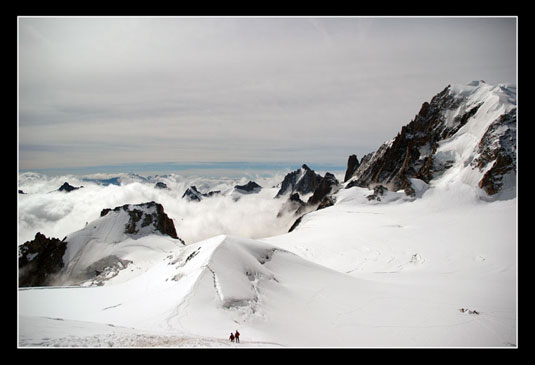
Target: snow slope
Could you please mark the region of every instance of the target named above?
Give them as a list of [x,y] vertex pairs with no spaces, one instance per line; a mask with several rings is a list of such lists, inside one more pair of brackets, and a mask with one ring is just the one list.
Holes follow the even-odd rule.
[[[63,257],[64,268],[54,276],[54,285],[100,285],[114,277],[122,270],[131,273],[128,277],[120,276],[126,280],[148,269],[162,260],[174,247],[184,245],[181,240],[162,233],[157,228],[158,222],[164,220],[165,212],[158,213],[158,207],[155,202],[141,204],[129,205],[102,212],[102,216],[88,224],[82,229],[65,236],[66,247]],[[133,217],[138,219],[135,223]]]
[[[370,282],[353,278],[302,259],[296,255],[262,242],[224,236],[219,236],[190,246],[174,253],[145,273],[125,282],[113,283],[100,287],[45,288],[21,290],[19,294],[21,318],[43,317],[92,322],[155,331],[161,334],[213,337],[223,340],[227,338],[229,333],[238,327],[246,341],[302,346],[334,345],[339,342],[332,327],[331,341],[324,341],[320,335],[312,343],[309,333],[312,328],[324,328],[331,320],[322,315],[326,307],[349,309],[380,294]],[[355,292],[356,296],[346,297],[345,291],[348,287]],[[22,337],[29,336],[22,327]],[[347,337],[348,344],[354,340]],[[117,277],[120,281],[121,272]]]
[[[184,246],[167,237],[151,234],[131,238],[98,219],[70,238],[77,243],[67,255],[87,263],[111,253],[134,263],[95,287],[54,287],[19,289],[19,346],[79,346],[238,347],[514,347],[518,345],[517,215],[516,173],[505,181],[505,193],[490,199],[477,184],[486,170],[480,171],[471,164],[478,158],[478,144],[494,120],[513,105],[511,88],[474,83],[465,86],[453,85],[451,90],[459,95],[475,95],[480,108],[455,134],[439,143],[434,158],[450,166],[429,182],[411,179],[416,197],[389,191],[378,200],[368,200],[371,190],[357,187],[338,190],[334,195],[335,205],[305,215],[293,232],[260,239],[248,239],[231,235],[219,235]],[[264,189],[258,194],[242,197],[240,205],[266,196],[273,200],[274,193]],[[472,105],[461,103],[445,117],[447,122]],[[242,344],[230,344],[228,335],[237,329],[242,333]]]
[[[443,202],[432,197],[412,202],[401,199],[381,204],[370,204],[365,197],[366,189],[340,190],[337,205],[307,215],[301,225],[291,233],[260,241],[221,236],[173,250],[164,260],[142,274],[126,281],[120,276],[129,274],[123,271],[104,286],[85,288],[49,288],[20,290],[21,345],[44,343],[68,346],[70,342],[44,341],[35,334],[44,318],[56,318],[134,328],[140,336],[148,332],[161,337],[203,338],[212,346],[223,346],[230,332],[239,328],[243,339],[265,347],[271,344],[295,347],[334,347],[509,346],[516,343],[515,216],[503,213],[514,213],[515,201],[481,203],[453,201],[446,210]],[[459,312],[460,308],[475,309],[480,315]],[[174,346],[194,346],[191,342],[174,342]],[[111,343],[128,346],[127,338]],[[79,339],[96,346],[99,342]],[[45,329],[41,336],[52,338]],[[34,326],[31,318],[40,317]],[[97,332],[107,339],[106,331]]]
[[22,317],[19,324],[22,334],[20,340],[21,345],[28,348],[57,347],[65,348],[70,347],[98,348],[99,347],[138,348],[151,347],[161,348],[176,347],[199,348],[221,347],[225,348],[250,347],[267,347],[274,348],[282,346],[275,343],[268,343],[249,341],[243,341],[239,344],[233,343],[225,339],[196,336],[185,336],[164,334],[152,331],[142,331],[137,329],[117,326],[110,324],[102,324],[90,322],[66,320],[59,318],[37,317]]
[[[446,123],[453,123],[458,115],[478,105],[477,112],[451,137],[440,142],[435,157],[438,162],[448,160],[453,162],[451,167],[441,176],[433,181],[434,185],[447,189],[449,185],[453,184],[458,181],[470,186],[477,186],[484,174],[493,166],[490,162],[482,171],[475,167],[475,162],[481,157],[480,146],[483,142],[483,138],[491,126],[498,121],[500,117],[511,112],[516,106],[516,85],[503,84],[491,85],[481,81],[475,81],[467,85],[451,85],[451,92],[457,99],[462,101],[456,109],[449,112],[445,117]],[[507,176],[506,184],[502,188],[501,196],[505,195],[509,198],[516,196],[516,174],[512,173]],[[502,126],[493,134],[502,135],[507,131],[507,126]],[[516,137],[511,152],[516,155]],[[477,191],[482,198],[487,198],[487,194],[482,191]],[[516,135],[516,122],[513,126],[513,135]],[[496,148],[500,146],[488,146]]]
[[[375,307],[354,322],[356,334],[362,331],[364,325],[371,339],[368,346],[505,346],[516,343],[517,315],[517,292],[516,199],[491,203],[481,202],[472,197],[473,191],[462,198],[462,192],[439,194],[432,189],[420,200],[406,201],[402,195],[389,197],[396,200],[385,203],[369,203],[365,197],[370,193],[367,189],[353,188],[338,192],[336,205],[307,215],[292,233],[264,240],[310,260],[360,279],[370,280],[379,285],[387,283],[390,287],[385,296],[374,302]],[[478,316],[458,312],[461,307],[480,312]],[[382,333],[388,327],[393,333]]]

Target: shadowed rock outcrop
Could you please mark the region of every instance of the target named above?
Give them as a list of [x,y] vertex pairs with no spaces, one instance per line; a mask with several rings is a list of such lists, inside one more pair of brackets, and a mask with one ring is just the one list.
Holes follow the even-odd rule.
[[67,242],[52,237],[48,238],[39,232],[35,236],[34,240],[25,242],[23,245],[19,246],[19,257],[18,261],[19,273],[19,286],[24,287],[43,286],[52,284],[55,276],[64,266],[63,258],[66,248]]
[[167,216],[162,205],[153,201],[151,202],[134,205],[125,205],[117,207],[113,209],[107,208],[102,210],[100,216],[103,217],[107,215],[110,211],[117,212],[123,210],[129,214],[129,220],[125,227],[125,233],[130,234],[136,234],[142,228],[150,226],[155,230],[163,234],[182,241],[178,236],[172,219]]
[[349,156],[347,166],[346,172],[344,178],[344,182],[347,182],[353,175],[356,171],[360,165],[356,155],[354,154]]
[[59,191],[70,192],[78,189],[83,188],[83,186],[77,187],[75,187],[71,185],[67,182],[66,182],[57,190]]
[[190,186],[185,192],[182,197],[182,199],[185,199],[189,201],[196,201],[198,202],[207,197],[212,197],[220,194],[222,192],[220,191],[211,191],[207,193],[202,193],[195,187],[197,186]]
[[[464,163],[485,173],[477,185],[492,196],[500,191],[505,175],[516,172],[516,108],[511,108],[511,103],[516,103],[516,91],[509,90],[505,85],[491,86],[480,80],[454,90],[449,86],[432,98],[430,102],[424,102],[419,112],[411,122],[402,128],[396,137],[380,146],[376,152],[363,157],[359,166],[353,172],[354,164],[348,162],[346,174],[347,188],[355,186],[370,188],[379,184],[391,191],[404,190],[407,195],[414,196],[415,192],[410,179],[418,179],[429,184],[431,180],[448,170],[456,161],[454,156],[449,160],[443,156],[436,158],[437,150],[442,144],[466,131],[465,126],[477,117],[479,121],[489,118],[490,125],[476,148]],[[506,112],[497,118],[492,112],[501,102]]]
[[251,181],[250,180],[247,184],[243,185],[238,185],[234,186],[235,191],[236,191],[243,194],[252,194],[260,192],[263,188],[255,182]]
[[278,198],[282,196],[287,194],[298,193],[302,195],[307,194],[314,192],[317,187],[322,179],[321,175],[316,173],[305,164],[303,164],[301,168],[290,173],[286,175],[284,179],[281,184],[281,187],[275,197]]

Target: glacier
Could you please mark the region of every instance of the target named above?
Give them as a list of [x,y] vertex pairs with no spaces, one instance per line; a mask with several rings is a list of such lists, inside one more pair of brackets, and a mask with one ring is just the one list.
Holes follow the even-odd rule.
[[[490,128],[494,122],[517,107],[515,85],[489,85],[479,81],[464,85],[452,85],[447,89],[459,100],[442,113],[441,126],[449,130],[435,146],[418,146],[422,159],[433,156],[430,180],[407,175],[413,195],[402,189],[385,190],[380,199],[368,199],[374,186],[351,185],[359,176],[359,171],[331,194],[335,204],[303,215],[299,226],[287,233],[296,217],[277,217],[285,199],[276,199],[284,173],[256,181],[264,188],[256,194],[245,195],[237,201],[231,198],[233,187],[250,181],[187,179],[178,175],[140,179],[128,175],[120,185],[102,185],[86,180],[83,188],[66,194],[51,191],[67,179],[63,176],[54,178],[32,173],[19,175],[19,187],[27,194],[19,195],[19,245],[33,237],[37,229],[75,244],[65,257],[69,264],[78,252],[81,268],[112,255],[131,262],[102,280],[18,289],[18,343],[20,347],[254,347],[329,348],[482,348],[518,347],[518,228],[517,167],[504,173],[500,193],[491,195],[478,183],[493,166],[490,160],[481,166],[478,162],[488,149],[480,144],[488,131],[487,147],[495,146],[502,136],[515,135],[514,143],[505,146],[516,157],[516,122]],[[99,216],[101,209],[141,203],[158,200],[173,221],[178,235],[185,243],[151,229],[139,230],[131,236],[124,232],[129,215],[121,214]],[[180,199],[187,186],[198,185],[203,191],[220,190],[222,194],[196,203]],[[231,343],[227,336],[238,328],[242,343]],[[396,144],[391,139],[377,150],[380,155]],[[377,154],[359,167],[366,170],[379,159]],[[164,181],[168,189],[154,189],[155,181]],[[67,181],[79,186],[76,176]],[[343,171],[335,177],[344,182]]]

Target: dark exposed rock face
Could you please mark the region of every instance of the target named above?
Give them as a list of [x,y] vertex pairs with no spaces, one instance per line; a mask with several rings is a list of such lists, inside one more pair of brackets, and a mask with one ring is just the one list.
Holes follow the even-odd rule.
[[322,178],[320,183],[314,191],[313,195],[308,199],[307,204],[310,205],[315,205],[320,204],[325,197],[334,192],[333,190],[340,184],[333,174],[327,172],[323,178]]
[[89,279],[91,280],[90,285],[95,286],[93,285],[99,286],[104,284],[104,282],[116,276],[122,270],[128,267],[133,261],[129,260],[123,260],[118,257],[114,255],[110,255],[98,260],[94,262],[85,269],[85,272],[79,274],[79,280],[82,281]]
[[251,181],[250,180],[247,184],[243,185],[238,185],[234,186],[234,189],[239,192],[243,194],[247,194],[258,193],[263,188],[255,182]]
[[64,267],[63,256],[65,252],[67,243],[56,238],[48,238],[44,235],[38,232],[33,241],[28,241],[19,247],[19,287],[26,287],[50,285],[53,282],[54,274],[58,273]]
[[[391,191],[404,190],[407,195],[414,196],[415,192],[410,181],[411,178],[420,179],[427,183],[453,165],[454,161],[437,160],[435,156],[440,143],[456,135],[476,114],[486,100],[475,98],[468,100],[471,96],[466,93],[454,93],[448,86],[428,102],[424,102],[419,112],[409,124],[403,127],[395,138],[386,142],[374,153],[363,157],[359,166],[352,175],[353,179],[345,188],[356,186],[369,188],[379,184]],[[516,171],[516,108],[494,121],[481,141],[477,152],[480,156],[474,161],[466,163],[483,170],[491,163],[495,164],[479,181],[479,186],[491,195],[499,191],[503,176],[511,171]],[[469,85],[477,86],[482,84],[477,82]],[[346,178],[350,173],[349,165]],[[507,92],[502,89],[496,92]],[[447,117],[455,114],[455,118]]]
[[199,201],[202,199],[202,195],[195,186],[190,186],[185,192],[182,197],[184,200],[184,198],[190,201]]
[[195,187],[197,186],[190,186],[185,192],[182,197],[182,199],[186,199],[190,201],[200,201],[205,197],[211,197],[217,195],[218,195],[222,192],[218,191],[211,191],[207,193],[202,193]]
[[351,178],[358,168],[360,164],[355,154],[349,156],[348,160],[347,167],[344,179],[344,182],[346,182]]
[[301,222],[303,217],[302,215],[301,217],[300,217],[293,223],[288,232],[291,232],[297,228]]
[[157,182],[155,185],[155,188],[160,189],[168,189],[167,185],[165,183],[161,182]]
[[328,172],[327,172],[314,191],[313,195],[309,197],[306,203],[302,201],[297,193],[292,194],[279,213],[279,217],[283,210],[291,212],[293,211],[295,215],[299,217],[291,227],[289,232],[293,231],[298,226],[301,221],[301,218],[306,214],[312,211],[326,208],[330,206],[334,205],[335,201],[332,195],[339,189],[340,184],[334,175]]
[[131,206],[127,204],[113,209],[107,208],[101,211],[101,217],[106,216],[111,211],[118,212],[122,210],[128,213],[130,217],[128,222],[125,227],[125,233],[130,234],[136,234],[140,228],[146,227],[152,225],[155,230],[163,234],[179,240],[184,244],[184,241],[178,237],[173,221],[166,214],[162,205],[153,201],[150,202]]
[[[499,192],[503,184],[503,177],[510,172],[516,172],[516,128],[512,128],[516,125],[516,108],[503,115],[492,124],[488,128],[480,142],[478,149],[479,156],[471,163],[481,171],[491,164],[493,165],[483,176],[479,183],[479,187],[486,191],[487,194],[493,195]],[[505,133],[500,133],[500,129],[505,129]]]
[[280,217],[286,213],[294,213],[305,206],[306,204],[305,202],[301,200],[299,195],[298,193],[295,193],[291,194],[287,201],[283,204],[276,217]]
[[69,192],[76,190],[83,187],[84,186],[78,187],[71,186],[68,182],[65,182],[58,190],[58,191],[62,191]]
[[317,174],[312,170],[304,163],[301,168],[290,173],[286,175],[281,185],[280,189],[275,197],[277,198],[288,193],[295,193],[306,194],[314,192],[317,187],[322,179],[321,175]]
[[295,194],[291,194],[288,200],[291,202],[295,203],[300,206],[304,205],[306,203],[301,200],[299,194],[297,193],[293,193]]
[[[444,108],[454,108],[455,100],[448,92],[448,87],[432,99],[430,103],[425,102],[413,121],[406,126],[402,127],[401,132],[391,141],[385,143],[378,150],[366,163],[361,163],[355,174],[358,178],[356,183],[351,186],[367,187],[371,184],[383,184],[390,190],[395,191],[402,189],[409,195],[415,195],[408,177],[417,177],[428,183],[431,177],[432,155],[435,152],[442,134],[447,132],[444,128],[440,128],[442,122],[442,112]],[[421,156],[424,149],[431,152],[428,156]]]
[[331,195],[327,195],[321,200],[316,210],[320,210],[334,205],[335,204],[335,200],[333,196]]
[[373,194],[367,196],[367,199],[371,201],[372,200],[382,201],[380,197],[384,195],[385,191],[389,190],[382,185],[376,185],[373,189]]

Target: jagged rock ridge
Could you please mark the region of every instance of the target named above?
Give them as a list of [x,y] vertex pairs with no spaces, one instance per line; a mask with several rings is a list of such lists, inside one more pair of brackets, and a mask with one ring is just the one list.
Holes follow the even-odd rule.
[[255,182],[254,181],[250,181],[246,184],[242,185],[235,185],[234,187],[235,191],[236,191],[243,194],[248,194],[257,193],[261,191],[262,187]]
[[62,240],[55,238],[47,238],[38,232],[34,240],[25,243],[19,247],[19,286],[71,285],[100,285],[114,277],[138,259],[149,259],[154,256],[163,255],[171,247],[186,244],[177,235],[173,222],[166,214],[161,204],[153,202],[120,206],[113,209],[108,208],[102,210],[99,218],[87,224],[85,228],[70,234]]
[[[279,217],[285,214],[292,214],[298,217],[290,229],[290,233],[301,221],[302,216],[312,211],[322,209],[334,205],[335,201],[333,195],[340,189],[340,183],[332,173],[327,172],[323,178],[311,170],[308,179],[312,179],[315,187],[311,195],[306,202],[302,200],[297,192],[292,193],[285,203],[282,206],[277,215]],[[287,175],[285,179],[287,183],[287,190],[289,190],[292,182],[296,182],[294,186],[295,191],[300,180],[294,178],[300,173],[302,178],[307,175],[302,170],[308,171],[303,168]],[[310,180],[302,186],[312,187]],[[319,181],[315,180],[319,176]],[[308,168],[305,164],[303,167]]]
[[318,185],[320,184],[322,177],[309,168],[306,164],[303,164],[301,168],[290,173],[286,175],[284,179],[281,184],[281,188],[276,195],[275,198],[278,198],[289,193],[292,194],[294,193],[307,194],[314,192]]
[[[376,185],[380,184],[392,191],[404,190],[407,195],[414,195],[411,179],[419,179],[427,183],[443,173],[455,164],[462,164],[461,169],[469,165],[472,170],[476,168],[483,174],[477,185],[490,195],[500,192],[505,174],[516,173],[516,89],[514,85],[489,85],[482,81],[477,81],[466,85],[449,85],[429,102],[424,102],[419,112],[409,124],[403,127],[396,137],[384,143],[375,153],[364,156],[358,168],[352,174],[348,165],[347,175],[351,180],[346,188],[355,186],[372,188]],[[463,174],[468,176],[472,171],[464,171]],[[476,145],[469,144],[471,140],[476,140]],[[457,139],[463,139],[461,144]]]
[[107,208],[101,211],[100,217],[104,217],[111,211],[115,212],[124,211],[128,213],[129,217],[128,223],[125,226],[124,233],[132,235],[138,234],[143,228],[146,232],[148,230],[144,227],[149,227],[148,232],[156,231],[173,238],[178,239],[183,242],[178,236],[172,220],[166,214],[162,205],[153,201],[147,203],[132,205],[127,204],[113,209]]
[[156,183],[154,187],[158,189],[168,189],[168,185],[163,182],[160,181]]
[[344,183],[348,181],[353,175],[356,171],[360,165],[360,164],[356,155],[354,154],[349,156],[347,166],[346,172],[344,178]]
[[[511,172],[516,172],[516,108],[507,113],[502,115],[499,119],[492,123],[481,140],[478,147],[478,157],[472,161],[472,165],[482,171],[488,166],[491,166],[485,173],[479,183],[479,187],[483,189],[488,195],[493,195],[499,192],[503,185],[503,180],[506,175]],[[504,128],[506,132],[501,132]]]
[[199,202],[200,201],[204,198],[213,196],[218,195],[222,192],[220,191],[211,191],[207,193],[202,193],[198,190],[196,186],[190,186],[184,193],[181,199],[185,199],[189,201],[195,201]]
[[83,188],[83,186],[77,187],[75,187],[71,185],[67,182],[63,182],[65,183],[58,189],[58,191],[62,191],[69,192],[82,188]]
[[34,240],[25,242],[23,245],[19,246],[19,257],[18,261],[19,273],[19,287],[45,286],[50,283],[54,275],[58,273],[64,267],[63,256],[65,252],[67,243],[65,240],[60,240],[57,238],[48,238],[39,232],[35,236]]

